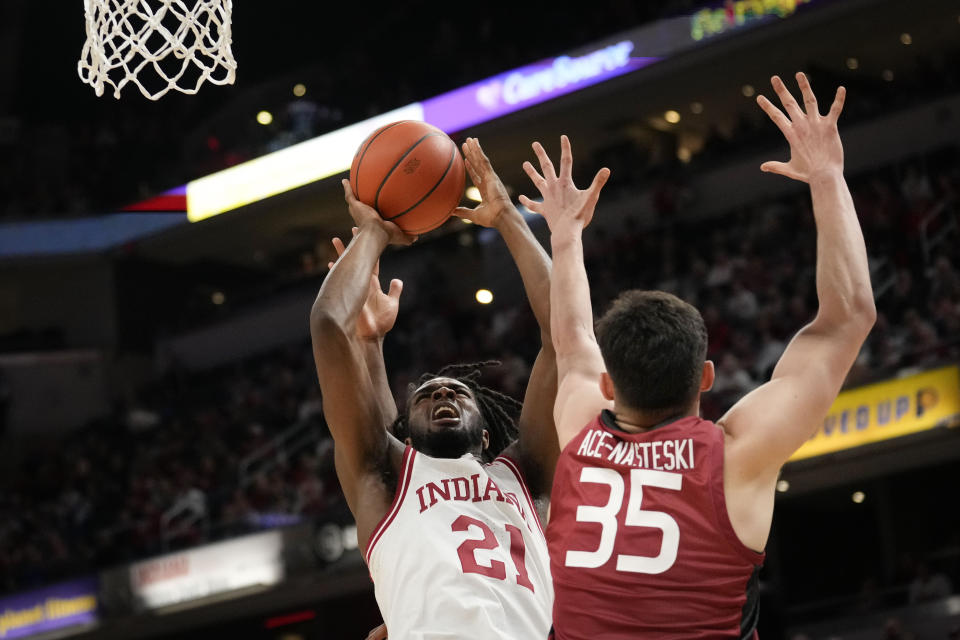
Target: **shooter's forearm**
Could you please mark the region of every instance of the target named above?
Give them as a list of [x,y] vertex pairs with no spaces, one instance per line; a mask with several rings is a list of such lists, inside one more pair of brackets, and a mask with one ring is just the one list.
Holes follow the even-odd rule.
[[530,306],[543,333],[550,335],[550,312],[551,262],[550,258],[517,209],[512,206],[503,213],[497,227],[507,246],[518,268]]
[[383,338],[375,340],[365,340],[363,346],[364,359],[369,373],[373,389],[377,395],[385,423],[392,424],[397,416],[397,407],[390,387],[383,354]]
[[368,294],[370,278],[376,263],[388,243],[387,233],[379,227],[371,226],[362,228],[326,277],[312,308],[311,315],[311,323],[321,316],[333,321],[342,328],[352,330]]

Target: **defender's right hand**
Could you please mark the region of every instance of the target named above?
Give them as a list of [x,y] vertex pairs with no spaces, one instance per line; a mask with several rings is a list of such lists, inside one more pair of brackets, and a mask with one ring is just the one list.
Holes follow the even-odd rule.
[[371,630],[367,636],[366,640],[386,640],[388,636],[387,635],[387,629],[385,624],[382,624],[377,627]]
[[408,235],[394,223],[384,220],[374,208],[359,201],[353,193],[349,180],[343,178],[344,198],[348,205],[349,212],[356,226],[361,229],[368,228],[376,228],[384,232],[390,244],[407,246],[415,242],[418,236]]
[[543,202],[535,202],[523,195],[519,196],[520,202],[530,210],[544,217],[553,235],[579,234],[591,221],[600,192],[610,175],[610,170],[606,168],[600,169],[587,189],[582,190],[577,188],[572,179],[572,151],[568,137],[564,134],[561,138],[561,149],[560,170],[558,174],[545,150],[539,142],[533,142],[533,148],[540,162],[542,175],[528,162],[524,162],[523,168],[543,197]]

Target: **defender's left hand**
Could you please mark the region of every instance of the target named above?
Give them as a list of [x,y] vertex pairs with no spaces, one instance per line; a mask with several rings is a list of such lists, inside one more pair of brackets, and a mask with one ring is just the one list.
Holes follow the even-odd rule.
[[540,214],[545,218],[552,233],[565,232],[579,233],[591,220],[602,188],[609,178],[610,170],[606,168],[600,169],[587,189],[581,190],[576,187],[572,178],[572,153],[570,141],[564,134],[561,138],[561,148],[560,171],[558,175],[547,153],[539,142],[534,142],[532,146],[539,160],[542,174],[538,173],[530,162],[524,162],[523,168],[543,196],[543,202],[534,202],[522,194],[519,201],[530,210]]

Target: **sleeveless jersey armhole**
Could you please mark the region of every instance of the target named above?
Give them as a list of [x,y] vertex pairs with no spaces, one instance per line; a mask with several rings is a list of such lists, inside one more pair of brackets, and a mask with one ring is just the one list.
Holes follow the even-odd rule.
[[372,553],[376,544],[398,513],[409,486],[416,454],[415,449],[408,445],[403,454],[401,475],[397,483],[397,488],[390,508],[375,527],[369,539],[364,557],[369,568]]
[[710,456],[711,467],[710,476],[711,494],[717,524],[732,549],[745,560],[756,566],[762,565],[765,555],[746,546],[737,535],[734,529],[727,510],[724,485],[725,443],[722,435],[723,431],[718,427],[715,432],[720,435],[718,444],[712,446]]

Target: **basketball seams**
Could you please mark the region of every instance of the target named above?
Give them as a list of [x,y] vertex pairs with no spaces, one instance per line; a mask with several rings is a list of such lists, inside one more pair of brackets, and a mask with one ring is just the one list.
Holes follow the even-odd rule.
[[375,140],[381,135],[390,129],[398,125],[403,124],[410,121],[399,121],[382,126],[377,130],[365,141],[357,155],[356,165],[355,170],[351,167],[352,181],[352,186],[355,196],[359,198],[359,184],[360,168],[367,151]]
[[[358,200],[376,209],[384,220],[393,221],[407,233],[419,234],[442,226],[463,196],[465,169],[456,144],[447,134],[434,126],[419,120],[404,120],[382,127],[374,132],[360,146],[355,155],[351,171],[351,184]],[[361,171],[367,174],[361,183],[358,175]]]
[[[451,142],[452,147],[450,159],[446,168],[443,173],[437,181],[426,193],[423,197],[410,207],[399,213],[384,220],[393,221],[414,210],[435,192],[437,188],[441,185],[449,173],[454,164],[457,151],[456,144]],[[384,180],[385,183],[389,175]]]
[[394,172],[412,151],[425,140],[431,137],[445,136],[446,134],[439,132],[431,132],[423,136],[411,145],[400,157],[385,175],[382,180],[377,190],[374,200],[374,208],[380,211],[379,202],[379,197],[384,186]]

